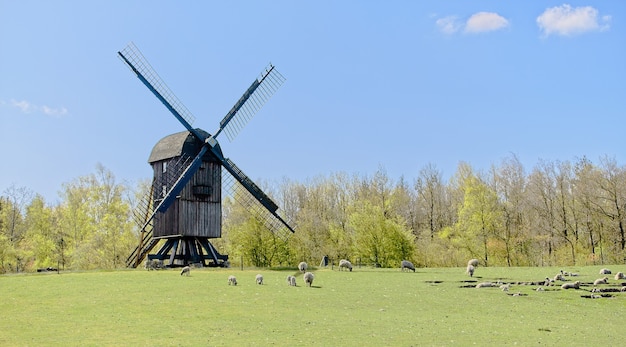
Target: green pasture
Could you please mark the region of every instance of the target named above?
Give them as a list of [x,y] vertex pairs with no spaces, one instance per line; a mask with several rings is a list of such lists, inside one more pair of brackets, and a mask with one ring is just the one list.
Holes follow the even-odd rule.
[[[591,284],[598,277],[599,266],[565,268],[581,275],[567,280],[580,280],[585,285],[578,290],[559,290],[560,286],[548,287],[542,292],[535,291],[537,285],[513,285],[508,293],[496,288],[468,288],[480,281],[527,282],[555,276],[559,268],[477,268],[474,278],[469,278],[462,268],[428,268],[405,274],[398,269],[355,268],[353,272],[340,272],[335,269],[314,269],[315,280],[311,288],[305,286],[301,275],[296,270],[244,269],[192,269],[190,277],[180,276],[177,269],[156,271],[136,270],[25,274],[0,276],[0,346],[257,346],[262,345],[301,346],[432,346],[488,344],[501,345],[616,345],[624,341],[626,310],[626,293],[613,292],[611,297],[589,299]],[[288,287],[286,276],[296,273],[298,287]],[[603,288],[620,288],[623,281],[617,281],[610,275],[610,283]],[[262,273],[266,282],[262,286],[255,284],[256,273]],[[228,286],[228,275],[236,275],[238,286]],[[606,266],[614,271],[626,271],[626,266]]]

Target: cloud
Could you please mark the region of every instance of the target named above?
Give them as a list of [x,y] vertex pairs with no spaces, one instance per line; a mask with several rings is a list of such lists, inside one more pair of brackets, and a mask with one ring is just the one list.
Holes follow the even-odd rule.
[[13,99],[8,103],[4,101],[0,101],[0,105],[9,105],[17,109],[21,112],[25,114],[38,113],[42,113],[49,116],[54,116],[56,117],[65,115],[69,112],[65,107],[55,108],[50,107],[46,105],[40,106],[34,104],[25,100],[18,101]]
[[494,12],[479,12],[474,14],[466,21],[460,19],[456,16],[448,16],[436,20],[436,24],[439,30],[444,34],[451,35],[461,31],[470,34],[489,32],[499,30],[509,26],[509,21],[505,18]]
[[450,16],[442,18],[436,20],[436,24],[440,31],[444,33],[445,34],[453,34],[459,30],[462,26],[462,23],[458,20],[456,16]]
[[598,15],[598,10],[590,6],[573,8],[568,4],[546,9],[542,14],[537,17],[536,22],[544,36],[554,35],[571,36],[592,31],[603,31],[609,29],[609,24],[611,20],[611,16],[602,16],[599,20]]
[[493,31],[499,30],[505,28],[509,25],[509,21],[496,13],[490,12],[480,12],[471,16],[467,21],[465,27],[465,32],[470,33],[477,33]]

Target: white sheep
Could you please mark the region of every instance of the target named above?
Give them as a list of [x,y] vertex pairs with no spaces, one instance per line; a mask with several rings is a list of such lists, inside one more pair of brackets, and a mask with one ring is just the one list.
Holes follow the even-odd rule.
[[466,272],[470,277],[474,277],[473,276],[475,270],[475,267],[473,265],[469,264],[467,266]]
[[510,284],[506,284],[502,285],[499,288],[503,291],[507,291],[507,293],[510,289]]
[[566,283],[562,284],[561,288],[564,289],[579,289],[580,283],[580,281],[576,281],[572,283]]
[[554,281],[565,281],[565,280],[564,276],[560,273],[559,272],[556,276],[555,274]]
[[298,266],[299,271],[304,273],[305,272],[307,271],[308,266],[306,262],[300,262]]
[[476,285],[475,288],[485,288],[494,287],[495,285],[491,282],[483,282]]
[[296,277],[291,275],[290,274],[287,278],[287,284],[290,286],[296,286]]
[[602,284],[608,284],[608,277],[603,277],[605,278],[600,278],[595,280],[593,284],[594,286]]
[[622,286],[622,289],[621,287],[620,292],[626,292],[626,286]]
[[600,274],[611,274],[611,270],[607,269],[608,268],[604,268],[600,270],[599,273]]
[[615,275],[615,280],[619,280],[626,279],[626,277],[624,273],[622,272],[617,272]]
[[190,275],[190,267],[188,266],[186,266],[182,268],[180,275],[182,276],[184,274],[188,276]]
[[262,285],[263,285],[263,276],[261,274],[257,274],[255,279],[257,284]]
[[314,274],[310,272],[305,272],[303,276],[304,281],[308,287],[311,287],[314,279]]
[[352,266],[351,262],[345,259],[341,259],[339,262],[339,271],[342,271],[342,269],[349,269],[349,271],[352,271]]
[[411,270],[414,272],[415,272],[415,266],[410,261],[406,260],[402,260],[401,263],[401,271],[404,271],[404,269]]
[[479,263],[479,260],[477,259],[470,259],[467,264],[469,265],[467,266],[472,265],[474,267],[478,267]]
[[237,284],[237,280],[235,276],[231,275],[228,278],[228,285],[231,285],[236,286]]

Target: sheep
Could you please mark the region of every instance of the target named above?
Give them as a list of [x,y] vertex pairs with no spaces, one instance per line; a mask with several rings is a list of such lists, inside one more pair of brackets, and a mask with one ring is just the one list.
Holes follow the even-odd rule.
[[474,277],[473,276],[475,270],[475,267],[473,265],[469,264],[468,265],[466,271],[467,275],[468,273],[470,277]]
[[594,286],[602,284],[608,284],[608,277],[603,277],[605,278],[600,278],[595,280],[593,284]]
[[626,292],[626,286],[622,286],[622,289],[621,287],[620,292]]
[[600,270],[599,274],[611,274],[611,270],[607,269],[608,268],[604,268]]
[[509,291],[510,287],[510,284],[503,284],[505,285],[501,285],[499,288],[503,291]]
[[617,272],[615,275],[615,280],[619,280],[626,279],[626,277],[624,273],[622,272]]
[[479,264],[479,260],[477,259],[470,259],[467,264],[469,265],[467,266],[472,265],[473,267],[477,267]]
[[560,287],[563,289],[579,289],[580,283],[580,281],[576,281],[572,283],[565,283]]
[[257,274],[255,279],[257,284],[262,285],[263,285],[263,276],[261,274]]
[[401,271],[404,271],[404,269],[411,270],[414,272],[415,272],[415,266],[410,261],[406,260],[402,260],[401,263]]
[[349,269],[349,271],[352,271],[352,266],[351,262],[345,259],[341,259],[339,262],[339,271],[342,271],[342,269]]
[[541,287],[537,287],[536,290],[536,291],[540,292],[538,291],[544,291],[544,288],[540,286]]
[[296,277],[291,275],[290,274],[287,278],[287,284],[290,286],[296,286]]
[[565,281],[565,280],[564,276],[560,273],[559,272],[556,276],[555,274],[554,281]]
[[228,285],[231,285],[236,286],[237,284],[237,280],[235,276],[231,275],[228,278]]
[[307,270],[308,266],[306,262],[300,262],[298,266],[299,271],[303,273],[305,273]]
[[182,276],[184,274],[188,276],[190,275],[190,266],[186,266],[182,268],[180,275]]
[[148,259],[145,263],[145,268],[150,271],[153,270],[157,270],[161,268],[162,268],[162,263],[160,260],[156,259],[152,260]]
[[310,272],[305,272],[303,276],[304,281],[308,287],[311,287],[314,279],[314,274]]
[[494,284],[490,282],[483,282],[476,285],[475,288],[485,288],[494,287]]

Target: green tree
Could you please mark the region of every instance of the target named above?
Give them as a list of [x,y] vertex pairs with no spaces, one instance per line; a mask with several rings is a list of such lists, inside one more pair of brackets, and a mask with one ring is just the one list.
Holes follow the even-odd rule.
[[354,245],[355,249],[354,252],[364,261],[375,264],[382,267],[396,267],[404,259],[412,259],[414,251],[414,236],[406,226],[405,222],[396,216],[385,216],[385,212],[381,205],[377,205],[367,201],[363,201],[350,216],[350,225],[354,232],[355,238]]

